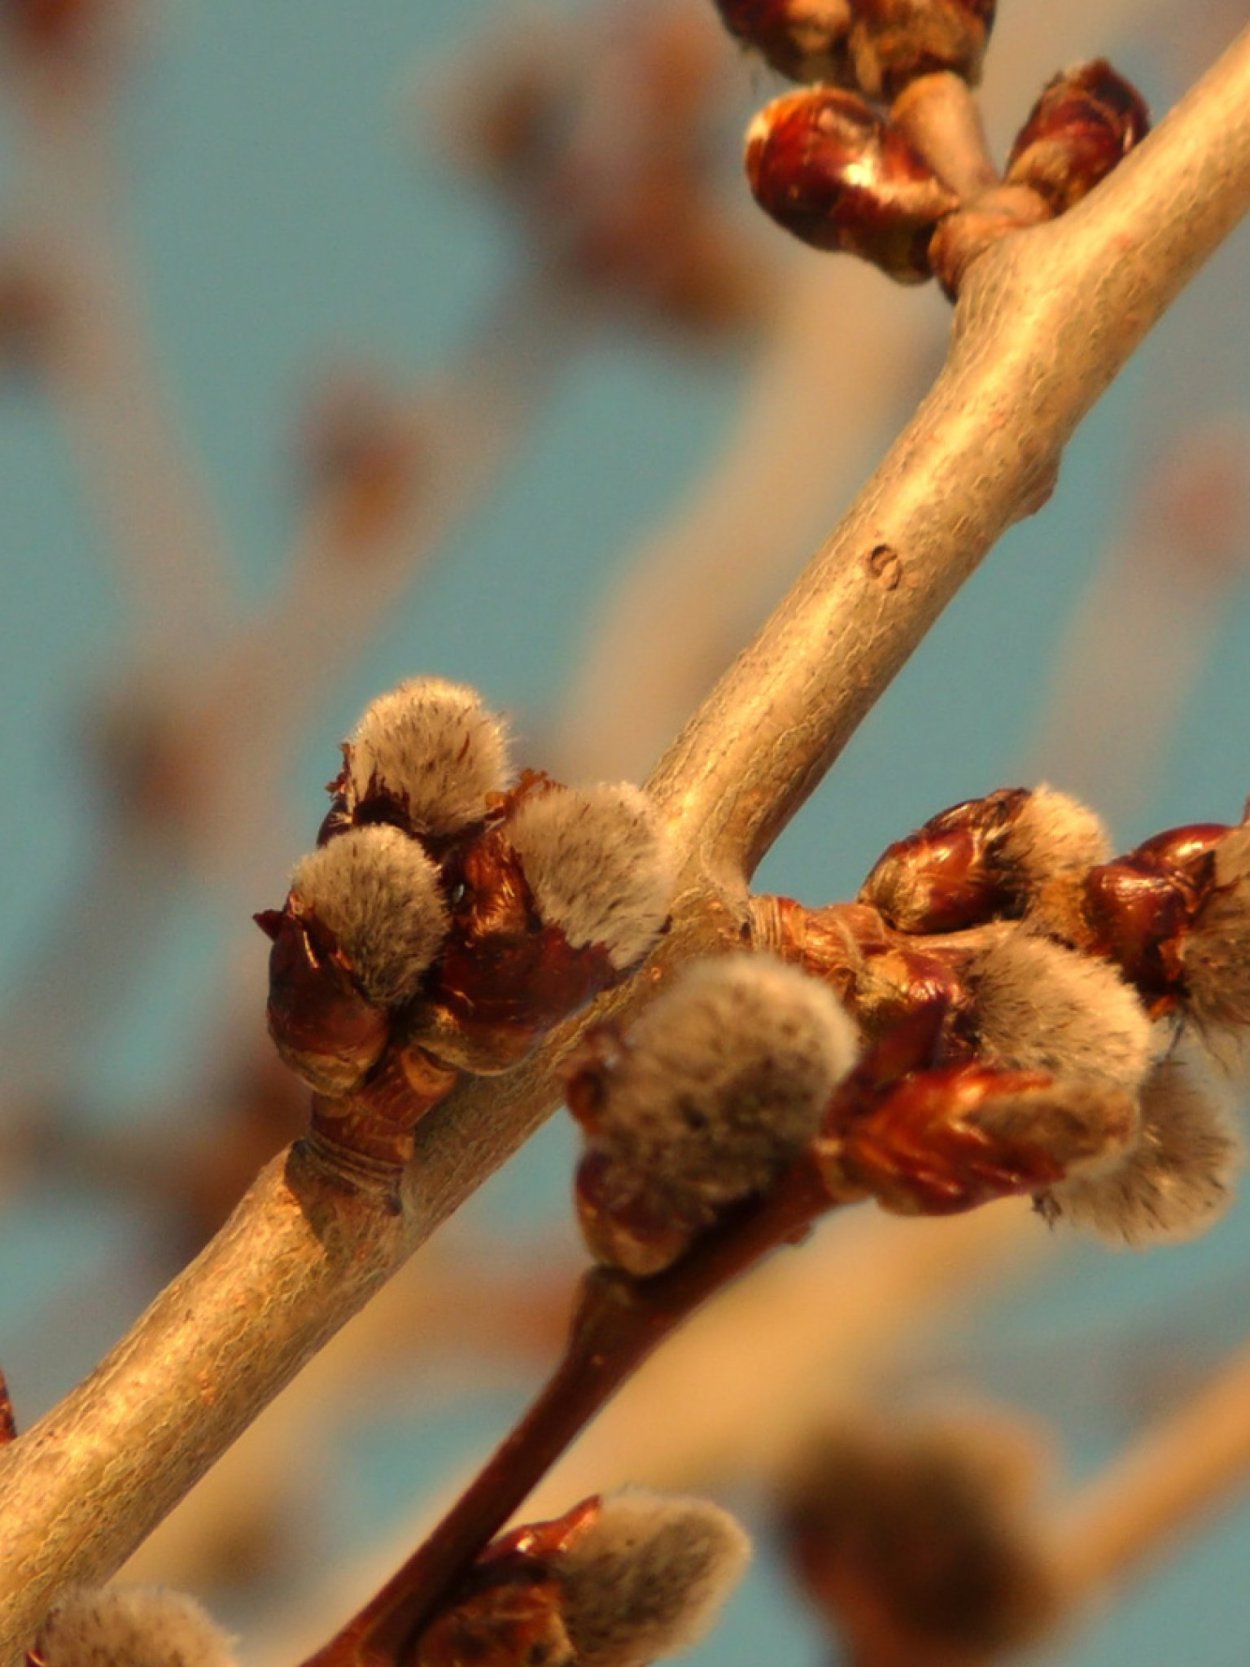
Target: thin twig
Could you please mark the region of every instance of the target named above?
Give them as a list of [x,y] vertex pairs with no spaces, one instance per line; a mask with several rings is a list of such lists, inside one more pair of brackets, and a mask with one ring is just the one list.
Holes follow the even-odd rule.
[[[670,936],[657,962],[607,1005],[622,1010],[639,1003],[681,957],[742,938],[745,878],[805,799],[916,644],[1003,530],[1041,501],[1069,435],[1169,303],[1250,206],[1250,31],[1246,32],[1148,140],[1068,217],[998,244],[974,268],[958,308],[950,360],[934,388],[824,551],[669,750],[651,784],[686,863]],[[0,1660],[22,1651],[63,1582],[107,1576],[301,1364],[542,1120],[558,1098],[554,1070],[581,1027],[564,1025],[524,1068],[457,1092],[421,1125],[400,1214],[387,1214],[384,1199],[346,1193],[335,1175],[269,1165],[218,1238],[161,1297],[89,1380],[0,1456]]]

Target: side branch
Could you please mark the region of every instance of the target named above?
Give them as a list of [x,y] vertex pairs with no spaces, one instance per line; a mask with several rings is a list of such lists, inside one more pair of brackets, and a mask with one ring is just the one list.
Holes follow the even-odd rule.
[[[611,1000],[621,1011],[640,1004],[678,960],[746,936],[746,878],[919,641],[1001,532],[1044,499],[1068,435],[1174,296],[1250,205],[1250,30],[1144,144],[1070,216],[999,243],[974,268],[963,290],[949,365],[834,537],[670,749],[650,786],[672,822],[686,869],[670,935],[654,964]],[[106,1578],[302,1363],[543,1119],[558,1098],[554,1069],[581,1029],[574,1023],[555,1033],[527,1066],[457,1092],[418,1127],[417,1153],[398,1214],[381,1194],[348,1191],[299,1152],[266,1168],[223,1231],[84,1384],[0,1457],[0,1662],[21,1654],[63,1582]]]

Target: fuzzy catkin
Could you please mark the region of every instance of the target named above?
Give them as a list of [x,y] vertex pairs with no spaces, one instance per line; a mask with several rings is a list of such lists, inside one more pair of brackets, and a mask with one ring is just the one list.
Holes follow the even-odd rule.
[[187,1595],[158,1587],[109,1586],[97,1588],[80,1587],[65,1594],[46,1621],[37,1641],[37,1654],[46,1667],[234,1667],[233,1643],[200,1605]]
[[346,748],[348,786],[356,803],[380,792],[403,806],[413,832],[445,837],[483,818],[488,795],[502,791],[509,777],[506,738],[503,721],[485,708],[474,689],[431,677],[407,680],[374,701],[364,713]]
[[708,1501],[636,1491],[605,1498],[600,1513],[557,1560],[554,1568],[564,1593],[563,1618],[580,1667],[636,1667],[692,1645],[702,1637],[750,1559],[750,1540],[732,1516]]
[[1193,1238],[1212,1227],[1232,1202],[1234,1178],[1244,1163],[1244,1149],[1237,1126],[1211,1084],[1203,1082],[1191,1063],[1174,1055],[1158,1064],[1141,1092],[1141,1126],[1139,1138],[1119,1164],[1094,1174],[1074,1176],[1051,1189],[1041,1203],[1044,1213],[1092,1229],[1104,1238],[1135,1248]]
[[292,875],[291,892],[333,933],[366,995],[380,1006],[398,1006],[412,995],[440,947],[447,927],[447,912],[435,866],[418,843],[393,827],[377,825],[347,831],[303,858]]
[[1108,962],[1053,942],[1010,924],[991,931],[986,948],[972,960],[968,976],[976,999],[976,1024],[982,1047],[997,1060],[1016,1069],[1046,1071],[1057,1078],[1104,1083],[1132,1092],[1145,1080],[1155,1047],[1151,1023],[1137,995]]
[[1217,846],[1214,861],[1214,890],[1199,912],[1193,928],[1181,944],[1181,956],[1187,989],[1187,1004],[1201,1030],[1235,1032],[1250,1027],[1250,827],[1242,826],[1231,830]]
[[1031,890],[1058,873],[1085,870],[1109,860],[1114,848],[1102,819],[1080,801],[1043,783],[1023,799],[1005,834],[1000,859],[1003,865],[1019,871]]
[[634,1024],[598,1117],[598,1136],[615,1159],[662,1185],[712,1204],[728,1202],[762,1188],[817,1130],[834,1087],[854,1062],[857,1041],[853,1023],[826,985],[764,954],[736,954],[694,964]]
[[675,856],[666,828],[652,801],[637,787],[626,783],[579,789],[559,788],[525,798],[504,826],[505,837],[520,860],[538,912],[545,924],[558,926],[574,948],[602,944],[617,971],[633,966],[652,948],[666,920],[675,882]]

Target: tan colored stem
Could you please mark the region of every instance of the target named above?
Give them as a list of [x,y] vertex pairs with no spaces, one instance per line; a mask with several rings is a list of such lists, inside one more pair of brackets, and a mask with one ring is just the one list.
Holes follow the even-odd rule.
[[1075,1596],[1101,1596],[1100,1589],[1116,1584],[1163,1555],[1188,1530],[1244,1492],[1250,1469],[1250,1350],[1243,1349],[1177,1411],[1144,1434],[1075,1496],[1060,1517],[1055,1537]]
[[999,175],[991,157],[977,101],[966,81],[952,72],[925,75],[910,83],[894,102],[889,117],[924,158],[939,178],[962,198],[971,199],[999,182]]
[[[938,382],[824,550],[670,748],[651,783],[686,861],[673,930],[657,963],[609,1005],[638,1004],[680,956],[742,936],[745,879],[824,773],[901,665],[1001,532],[1039,502],[1072,430],[1180,289],[1250,206],[1250,30],[1139,149],[1068,217],[1001,243],[976,264],[957,311],[951,356]],[[91,1378],[0,1456],[0,1661],[24,1649],[61,1583],[109,1575],[241,1428],[363,1300],[547,1115],[558,1097],[554,1070],[578,1030],[566,1024],[525,1068],[457,1092],[422,1124],[400,1214],[335,1191],[329,1177],[307,1178],[304,1206],[320,1225],[312,1228],[277,1164],[267,1168],[217,1239],[159,1299]]]

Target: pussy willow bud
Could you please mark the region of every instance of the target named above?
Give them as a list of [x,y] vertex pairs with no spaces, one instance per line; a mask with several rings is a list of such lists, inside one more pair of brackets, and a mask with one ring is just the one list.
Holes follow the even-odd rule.
[[1018,916],[1046,889],[1077,882],[1091,866],[1106,861],[1112,850],[1102,821],[1078,801],[1045,785],[1035,789],[1003,789],[944,811],[886,850],[861,888],[860,900],[877,908],[891,925],[902,931],[932,933],[959,930],[999,916]]
[[1244,1149],[1237,1126],[1211,1084],[1202,1080],[1191,1063],[1174,1056],[1158,1064],[1141,1093],[1141,1127],[1138,1139],[1119,1163],[1089,1176],[1076,1176],[1047,1190],[1040,1202],[1045,1215],[1090,1228],[1107,1239],[1137,1248],[1196,1237],[1214,1225],[1232,1203],[1234,1179],[1244,1163]]
[[361,821],[392,821],[416,833],[437,839],[452,835],[485,818],[488,796],[501,792],[508,775],[505,732],[501,720],[484,708],[476,691],[435,677],[408,680],[370,704],[344,748],[344,768],[336,784],[348,812]]
[[637,1492],[585,1500],[561,1518],[516,1528],[489,1545],[467,1577],[465,1595],[427,1627],[420,1641],[416,1667],[517,1667],[518,1663],[541,1663],[543,1667],[637,1667],[695,1643],[706,1632],[750,1556],[749,1540],[732,1517],[707,1501]]
[[910,82],[928,73],[951,71],[975,86],[980,79],[983,60],[995,12],[995,0],[852,0],[854,19],[848,40],[856,85],[869,97],[892,99]]
[[1009,183],[1027,185],[1046,200],[1054,214],[1061,214],[1087,195],[1149,131],[1149,112],[1133,86],[1117,74],[1106,61],[1101,59],[1075,66],[1055,77],[1046,87],[1015,142],[1005,175]]
[[1006,925],[990,929],[991,941],[971,962],[966,973],[975,1001],[975,1022],[981,1047],[991,1059],[1021,1070],[1042,1070],[1057,1078],[1098,1082],[1132,1093],[1139,1089],[1150,1069],[1154,1047],[1152,1028],[1141,999],[1110,963],[1029,933],[1018,926]]
[[599,1514],[586,1519],[551,1564],[564,1595],[564,1621],[580,1667],[633,1667],[693,1646],[709,1630],[727,1595],[742,1575],[750,1556],[750,1542],[733,1516],[702,1499],[638,1492],[604,1498]]
[[464,851],[456,880],[457,902],[430,999],[412,1019],[412,1038],[447,1062],[478,1073],[502,1070],[526,1054],[542,1031],[612,984],[653,947],[666,922],[674,881],[673,847],[652,801],[628,783],[576,791],[533,777],[516,790],[513,807]]
[[746,45],[760,52],[768,63],[794,81],[846,83],[850,73],[847,40],[851,24],[852,0],[716,0],[717,7],[728,30]]
[[824,87],[788,95],[770,103],[753,121],[747,133],[746,170],[755,199],[784,229],[817,248],[850,252],[868,260],[902,283],[922,282],[931,275],[926,250],[939,219],[959,205],[957,197],[934,174],[904,136],[854,94]]
[[418,842],[392,827],[381,825],[350,830],[304,858],[295,870],[285,907],[255,917],[273,941],[270,962],[269,1030],[283,1058],[317,1090],[334,1096],[353,1089],[380,1057],[389,1035],[389,1012],[412,998],[440,947],[449,922],[436,868]]
[[643,1013],[623,1040],[601,1037],[598,1057],[583,1064],[567,1083],[567,1102],[588,1135],[588,1155],[579,1175],[579,1215],[595,1255],[637,1274],[659,1271],[724,1206],[766,1188],[817,1132],[834,1086],[854,1062],[855,1028],[830,991],[815,980],[764,955],[729,955],[694,965]]
[[867,1098],[853,1073],[834,1100],[820,1157],[835,1196],[849,1185],[862,1188],[892,1213],[941,1215],[960,1212],[1004,1196],[1041,1193],[1065,1177],[1102,1168],[1118,1160],[1138,1135],[1138,1112],[1133,1096],[1096,1084],[1059,1082],[1045,1073],[1001,1070],[975,1061],[913,1072],[891,1087],[873,1088]]
[[783,1544],[802,1585],[858,1661],[977,1663],[1011,1654],[1046,1630],[1060,1609],[1059,1571],[1040,1531],[1040,1509],[1034,1501],[1039,1458],[1026,1430],[987,1421],[979,1409],[977,1416],[918,1425],[862,1424],[831,1431],[799,1452],[782,1486],[778,1509]]
[[192,1598],[163,1588],[108,1586],[99,1588],[80,1588],[65,1594],[45,1622],[37,1640],[34,1657],[46,1667],[233,1667],[232,1642]]

